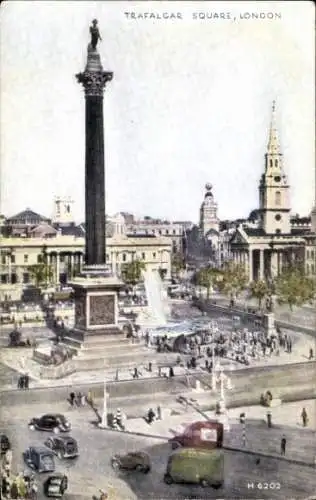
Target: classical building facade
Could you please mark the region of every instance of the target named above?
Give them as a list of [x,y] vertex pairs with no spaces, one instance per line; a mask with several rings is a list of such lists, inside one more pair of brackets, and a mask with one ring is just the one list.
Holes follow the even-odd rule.
[[144,219],[136,220],[131,224],[126,223],[126,230],[129,235],[149,236],[153,235],[159,237],[163,237],[171,242],[172,249],[172,253],[183,253],[184,249],[185,233],[185,229],[182,223],[175,223],[167,221],[163,221],[158,219],[153,219],[148,217]]
[[[32,224],[29,225],[27,230],[22,228],[23,216],[18,218],[19,230],[23,229],[22,235],[5,235],[1,236],[0,257],[0,300],[13,286],[18,289],[32,283],[32,274],[29,267],[43,262],[52,266],[55,284],[66,283],[68,279],[79,273],[83,265],[85,244],[84,233],[84,227],[70,224],[56,228],[39,215],[32,211]],[[106,252],[107,263],[111,266],[114,272],[120,275],[122,268],[125,264],[134,260],[142,260],[146,265],[147,269],[161,270],[167,280],[171,278],[171,263],[172,245],[171,240],[154,234],[142,235],[126,235],[126,225],[123,217],[119,214],[111,218],[107,225]],[[9,221],[6,228],[11,230]],[[31,214],[27,213],[27,218]]]
[[302,230],[291,223],[290,188],[287,177],[279,140],[276,122],[276,114],[275,103],[273,103],[267,150],[265,156],[265,167],[259,183],[259,209],[256,214],[257,222],[250,224],[241,224],[234,233],[230,242],[232,258],[236,263],[241,263],[248,269],[250,281],[258,279],[268,279],[272,278],[280,273],[285,263],[297,261],[305,262],[306,242],[305,237],[309,230]]

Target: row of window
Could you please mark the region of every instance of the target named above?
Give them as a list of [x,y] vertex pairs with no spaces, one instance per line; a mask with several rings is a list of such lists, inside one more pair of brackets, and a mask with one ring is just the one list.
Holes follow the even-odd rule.
[[[181,233],[177,233],[177,232],[175,229],[171,231],[171,230],[166,229],[166,230],[157,229],[153,229],[149,230],[150,229],[147,229],[143,230],[145,234],[154,234],[158,233],[160,235],[173,235],[173,236],[177,235],[181,236]],[[140,231],[143,231],[138,229],[139,230],[133,230],[134,235],[135,234],[139,234]]]
[[315,255],[314,250],[307,250],[306,253],[306,257],[307,259],[311,259],[313,260]]
[[309,265],[308,263],[306,266],[306,270],[307,274],[315,274],[315,265],[313,264]]
[[[37,263],[42,263],[43,261],[43,256],[44,255],[40,254],[37,257]],[[24,264],[27,264],[29,260],[29,256],[28,254],[24,254]],[[2,258],[1,261],[3,265],[6,265],[6,256],[2,254]],[[122,257],[123,262],[127,262],[127,254],[123,252]],[[16,263],[15,255],[11,255],[10,258],[12,264]],[[65,255],[60,255],[59,259],[62,264],[65,260]],[[144,260],[146,259],[146,253],[142,251],[141,255],[141,259]],[[157,258],[157,254],[156,252],[152,252],[152,258],[155,259]],[[109,261],[110,257],[108,253],[106,256],[106,260]]]

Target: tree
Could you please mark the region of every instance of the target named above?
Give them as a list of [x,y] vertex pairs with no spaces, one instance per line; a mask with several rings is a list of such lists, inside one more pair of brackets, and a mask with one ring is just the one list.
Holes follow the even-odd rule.
[[38,287],[42,285],[46,285],[54,281],[54,271],[53,266],[49,265],[45,263],[40,263],[30,266],[29,266],[28,270],[31,277],[34,281],[36,286]]
[[144,262],[139,260],[133,260],[133,261],[126,263],[122,268],[122,277],[125,282],[130,284],[135,285],[140,281],[143,269],[144,271],[146,267],[146,266]]
[[315,297],[316,289],[314,280],[306,275],[303,266],[295,265],[288,265],[275,280],[275,291],[277,298],[277,302],[280,304],[287,304],[292,312],[294,306],[301,306],[306,302],[312,303]]
[[221,280],[222,278],[222,274],[220,270],[213,268],[203,268],[199,270],[198,270],[193,279],[194,284],[195,284],[201,287],[205,287],[207,290],[207,298],[209,298],[210,294],[211,288],[218,284]]
[[268,296],[271,290],[271,289],[265,280],[257,280],[256,281],[252,281],[249,286],[250,297],[258,300],[258,305],[260,310],[261,309],[262,301],[264,298]]
[[178,277],[181,270],[186,269],[184,257],[179,253],[176,253],[172,255],[171,264],[172,273],[173,273]]
[[228,262],[224,264],[222,271],[222,278],[218,282],[219,289],[226,295],[228,295],[232,301],[245,289],[248,282],[248,276],[245,268],[243,265],[232,262]]

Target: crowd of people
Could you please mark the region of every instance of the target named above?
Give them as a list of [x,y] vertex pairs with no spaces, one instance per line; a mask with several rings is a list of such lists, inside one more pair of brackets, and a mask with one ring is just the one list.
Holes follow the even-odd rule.
[[38,486],[34,475],[27,472],[21,472],[15,475],[12,471],[12,451],[11,447],[1,456],[1,475],[2,479],[1,484],[1,498],[13,500],[14,499],[25,499],[36,500],[37,496]]

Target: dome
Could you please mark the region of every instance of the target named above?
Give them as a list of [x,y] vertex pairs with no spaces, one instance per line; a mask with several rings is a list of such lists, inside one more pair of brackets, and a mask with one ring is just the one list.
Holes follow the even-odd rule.
[[260,211],[259,209],[255,209],[251,211],[249,215],[248,220],[253,220],[251,221],[259,220],[260,216]]

